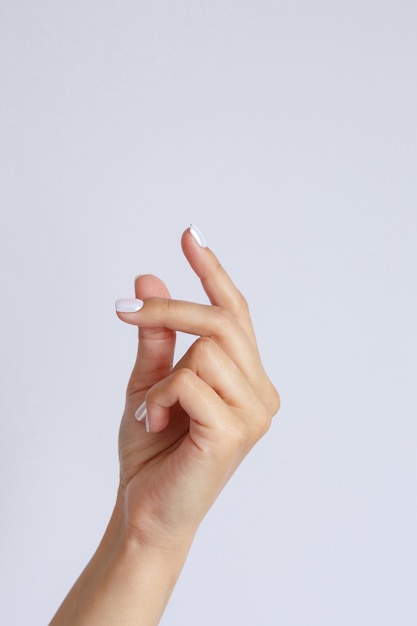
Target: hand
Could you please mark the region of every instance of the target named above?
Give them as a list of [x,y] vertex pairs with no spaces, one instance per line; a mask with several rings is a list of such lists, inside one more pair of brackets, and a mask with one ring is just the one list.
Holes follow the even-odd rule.
[[[139,345],[137,359],[128,385],[126,405],[120,429],[119,448],[121,473],[120,478],[120,492],[125,504],[127,529],[147,544],[169,547],[174,540],[192,537],[205,514],[227,481],[250,449],[269,428],[272,417],[279,409],[279,395],[263,370],[246,302],[209,248],[200,246],[187,229],[182,238],[182,249],[192,268],[200,279],[212,305],[208,305],[172,300],[165,285],[156,277],[149,275],[138,277],[135,284],[136,298],[144,301],[142,308],[135,312],[117,312],[121,320],[139,327]],[[176,331],[189,333],[198,337],[180,361],[172,368]],[[135,412],[145,399],[149,432],[134,417]]]
[[[155,276],[141,276],[135,280],[136,301],[118,301],[118,315],[123,321],[140,326],[138,355],[127,389],[126,407],[122,420],[119,439],[120,467],[120,487],[112,516],[97,550],[67,596],[50,624],[54,626],[112,626],[120,623],[141,626],[157,626],[180,572],[199,523],[222,488],[248,451],[268,429],[273,415],[279,409],[279,396],[262,367],[246,302],[210,250],[198,245],[189,229],[182,237],[183,250],[192,268],[200,279],[212,305],[205,305],[171,300],[165,285]],[[198,338],[176,366],[172,368],[176,331],[194,334]],[[147,427],[135,419],[135,413],[146,398]],[[129,306],[137,312],[120,312]]]

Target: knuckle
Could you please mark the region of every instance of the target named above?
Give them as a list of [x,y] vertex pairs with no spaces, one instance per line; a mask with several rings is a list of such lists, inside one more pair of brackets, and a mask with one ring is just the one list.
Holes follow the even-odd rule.
[[272,416],[276,414],[279,410],[281,405],[281,401],[280,396],[277,390],[274,385],[271,384],[270,395],[268,399],[268,407],[271,411],[272,412]]
[[246,448],[248,443],[250,433],[247,424],[242,420],[238,420],[240,421],[230,426],[224,434],[224,438],[226,439],[231,450],[241,450]]
[[176,312],[177,306],[177,302],[174,300],[170,298],[165,298],[167,299],[160,299],[161,305],[162,303],[162,308],[163,312],[169,315]]
[[255,440],[257,441],[263,437],[267,433],[270,428],[272,421],[272,417],[269,411],[265,408],[259,411],[259,416],[258,414],[257,419],[255,422],[256,427],[255,428]]
[[253,405],[246,410],[244,417],[248,430],[248,439],[250,440],[250,444],[253,445],[267,433],[271,425],[272,420],[272,416],[269,410],[263,402],[259,400],[254,401]]
[[195,342],[192,347],[193,356],[194,356],[198,359],[204,359],[208,357],[211,353],[213,349],[214,343],[210,337],[205,336],[198,338]]
[[183,367],[174,373],[175,378],[175,382],[181,387],[191,387],[193,383],[194,375],[193,371],[187,367]]
[[247,451],[252,445],[253,437],[253,420],[248,419],[248,413],[239,411],[239,412],[226,422],[224,424],[223,436],[231,450],[243,450]]
[[198,373],[200,370],[203,363],[207,364],[209,363],[213,363],[215,358],[215,352],[217,347],[214,341],[210,337],[204,336],[197,339],[189,350],[190,360],[188,363],[193,372]]
[[235,305],[238,312],[241,313],[247,314],[249,310],[249,306],[248,302],[244,296],[239,290],[236,295],[236,303]]
[[268,378],[266,378],[261,388],[260,397],[269,414],[271,418],[279,411],[281,405],[281,401],[280,396],[276,388]]
[[228,331],[237,324],[237,319],[235,315],[230,311],[219,307],[216,311],[216,322],[218,331],[221,332]]

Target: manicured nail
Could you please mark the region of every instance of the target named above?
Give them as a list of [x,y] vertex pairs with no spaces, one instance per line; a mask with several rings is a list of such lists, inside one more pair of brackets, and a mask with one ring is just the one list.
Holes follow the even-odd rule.
[[135,412],[135,417],[137,421],[142,422],[147,417],[146,402],[145,400],[138,408]]
[[200,230],[196,225],[191,224],[190,227],[190,233],[198,245],[202,247],[207,247],[207,244],[204,236]]
[[139,311],[143,306],[143,301],[138,299],[121,299],[116,301],[116,312],[131,313]]
[[149,422],[149,417],[147,412],[146,411],[145,424],[145,428],[147,433],[151,432],[150,431]]

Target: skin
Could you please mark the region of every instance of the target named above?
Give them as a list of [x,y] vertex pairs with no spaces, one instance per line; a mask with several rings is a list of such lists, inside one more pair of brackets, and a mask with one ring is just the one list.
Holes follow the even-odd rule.
[[[251,448],[268,431],[273,415],[279,410],[279,395],[263,369],[246,301],[210,249],[199,246],[187,229],[182,237],[182,249],[191,267],[199,278],[211,304],[207,305],[172,300],[166,287],[160,279],[151,275],[139,276],[135,282],[135,297],[144,301],[144,307],[136,313],[118,313],[120,320],[139,327],[139,342],[137,358],[127,387],[126,404],[119,435],[120,481],[114,512],[98,549],[51,622],[49,626],[134,626],[152,626],[158,624],[200,523],[219,493]],[[182,359],[173,367],[176,331],[189,333],[198,337]],[[150,433],[145,432],[145,424],[134,419],[134,412],[146,398]]]

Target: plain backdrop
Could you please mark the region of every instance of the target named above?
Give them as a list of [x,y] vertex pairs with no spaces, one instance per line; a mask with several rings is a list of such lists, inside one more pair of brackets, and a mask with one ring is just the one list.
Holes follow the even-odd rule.
[[[134,275],[151,271],[165,279],[174,297],[206,302],[200,286],[181,254],[180,235],[190,222],[195,222],[249,301],[266,369],[281,393],[282,407],[270,431],[241,466],[202,525],[162,623],[166,626],[380,626],[417,624],[416,386],[417,252],[417,6],[414,0],[70,0],[0,0],[0,62],[1,482],[0,623],[9,626],[45,626],[96,547],[112,510],[118,479],[117,434],[127,380],[136,349],[136,329],[123,325],[114,315],[114,299],[132,296]],[[178,339],[178,355],[191,343],[188,337]]]

